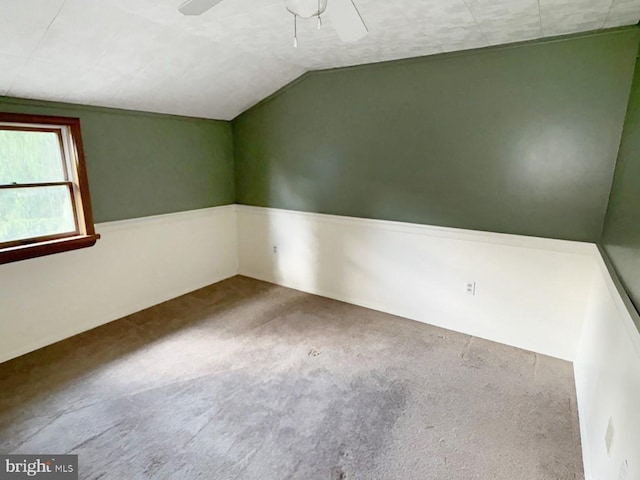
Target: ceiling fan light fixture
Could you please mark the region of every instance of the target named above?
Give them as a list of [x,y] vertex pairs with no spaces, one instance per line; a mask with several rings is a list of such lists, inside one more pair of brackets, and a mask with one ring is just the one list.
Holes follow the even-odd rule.
[[[354,42],[360,40],[368,33],[368,29],[353,0],[332,0],[330,14],[332,27],[343,42]],[[294,47],[297,47],[297,17],[308,19],[317,16],[317,28],[320,29],[324,26],[322,16],[327,8],[328,0],[283,0],[286,8],[294,17]],[[224,0],[181,0],[184,2],[177,9],[184,15],[200,15]]]
[[320,16],[326,10],[327,4],[327,0],[283,0],[288,11],[294,15],[307,19],[316,16]]

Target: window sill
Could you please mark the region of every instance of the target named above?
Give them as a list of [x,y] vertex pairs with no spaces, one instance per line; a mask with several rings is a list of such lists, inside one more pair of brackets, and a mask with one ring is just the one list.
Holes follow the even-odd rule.
[[0,249],[0,264],[4,264],[27,259],[89,247],[93,246],[100,237],[97,233],[92,235],[82,235],[47,241],[32,244]]

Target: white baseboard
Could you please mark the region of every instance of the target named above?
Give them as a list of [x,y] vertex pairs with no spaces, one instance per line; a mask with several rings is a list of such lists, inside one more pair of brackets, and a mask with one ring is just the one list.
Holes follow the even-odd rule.
[[[591,290],[587,296],[589,302],[574,367],[586,480],[640,480],[640,334],[636,325],[640,325],[640,318],[607,262],[602,256],[598,256],[596,269]],[[608,452],[605,439],[610,419],[615,432]],[[625,469],[626,475],[620,474]]]
[[102,237],[94,247],[4,265],[0,267],[0,362],[7,360],[143,309],[237,274],[237,237],[235,205],[100,224],[95,227]]
[[[595,265],[596,246],[591,244],[484,232],[244,206],[237,206],[240,274],[401,316],[571,361],[575,358],[586,306],[585,293],[589,291]],[[467,281],[476,281],[476,294],[472,296],[464,293]]]

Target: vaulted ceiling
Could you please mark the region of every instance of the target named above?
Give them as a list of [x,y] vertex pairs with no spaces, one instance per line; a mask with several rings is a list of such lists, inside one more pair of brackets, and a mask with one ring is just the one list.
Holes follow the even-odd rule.
[[640,0],[354,0],[370,32],[365,38],[355,43],[343,44],[332,27],[330,17],[325,18],[324,28],[318,31],[314,20],[298,21],[299,49],[292,46],[293,17],[286,11],[282,0],[225,0],[200,17],[184,17],[176,9],[183,0],[0,0],[0,95],[61,101],[209,118],[231,119],[307,71],[441,53],[637,23],[640,18]]

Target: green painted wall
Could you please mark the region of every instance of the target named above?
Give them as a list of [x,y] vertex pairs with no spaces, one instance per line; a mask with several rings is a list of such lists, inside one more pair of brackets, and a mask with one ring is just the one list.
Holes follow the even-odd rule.
[[640,61],[636,65],[636,71],[627,113],[609,205],[605,225],[601,242],[629,295],[636,307],[640,310]]
[[232,203],[235,202],[232,129],[229,122],[181,117],[138,112],[0,97],[0,111],[80,117],[95,222],[102,222],[189,210]]
[[594,242],[600,238],[640,37],[636,27],[545,42],[313,73],[235,119],[233,123],[235,148],[237,200],[243,204],[392,220]]

